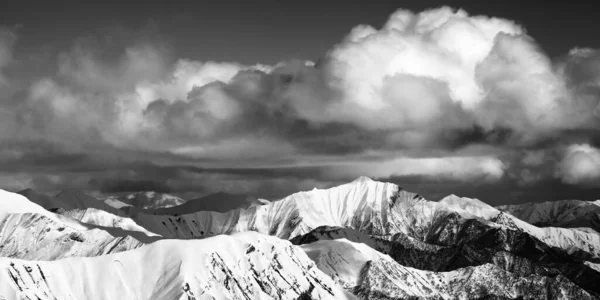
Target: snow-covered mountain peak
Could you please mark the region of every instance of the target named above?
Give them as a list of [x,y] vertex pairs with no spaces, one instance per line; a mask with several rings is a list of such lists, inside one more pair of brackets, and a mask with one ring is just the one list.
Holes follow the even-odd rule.
[[451,209],[462,215],[467,218],[480,217],[486,219],[490,219],[498,215],[500,211],[478,199],[472,198],[462,197],[452,194],[440,200],[439,202],[447,206]]

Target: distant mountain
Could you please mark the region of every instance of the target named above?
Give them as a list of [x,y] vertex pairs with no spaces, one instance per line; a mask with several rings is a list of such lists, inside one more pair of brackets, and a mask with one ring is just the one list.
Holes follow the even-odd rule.
[[552,226],[553,227],[578,228],[590,228],[600,233],[600,200],[592,201],[570,200],[563,200],[557,201],[537,203],[528,203],[516,205],[508,205],[496,207],[497,209],[508,213],[524,221],[537,226],[544,227]]
[[104,199],[104,202],[108,205],[114,208],[118,209],[122,209],[126,208],[133,207],[133,205],[125,203],[111,196]]
[[166,208],[176,206],[183,204],[185,200],[175,196],[164,193],[159,193],[151,191],[146,192],[139,192],[108,197],[105,201],[110,200],[112,201],[117,200],[121,202],[132,206],[139,209],[153,209]]
[[151,213],[163,215],[177,215],[186,214],[203,211],[225,212],[240,208],[245,209],[251,206],[262,205],[270,203],[268,200],[260,199],[248,195],[238,194],[231,194],[223,192],[220,192],[196,199],[189,200],[184,203],[177,206],[161,208],[153,210]]
[[[277,201],[271,202],[245,196],[219,193],[170,207],[151,209],[137,208],[114,198],[110,210],[86,207],[92,200],[81,195],[57,197],[60,203],[77,203],[76,208],[55,210],[58,214],[54,214],[14,194],[7,193],[5,203],[22,203],[16,208],[6,208],[0,215],[0,256],[15,258],[9,262],[0,258],[0,270],[5,263],[7,272],[0,272],[0,293],[4,287],[9,295],[59,299],[68,295],[83,295],[84,291],[54,279],[46,282],[44,276],[78,278],[76,286],[93,293],[93,298],[121,299],[126,293],[129,298],[248,299],[340,299],[337,284],[360,299],[600,299],[600,233],[595,231],[598,202],[569,201],[494,208],[480,200],[451,195],[439,201],[429,201],[396,185],[362,177],[352,182],[328,189],[318,189],[296,193]],[[84,256],[101,256],[36,264],[42,267],[38,273],[32,265],[15,259],[55,259]],[[88,275],[81,268],[95,274],[110,273],[109,279]],[[232,256],[215,264],[215,254]],[[143,200],[135,203],[144,206],[152,197],[144,194]],[[14,284],[2,286],[3,276],[7,276]],[[295,264],[289,273],[283,272],[291,261]],[[39,197],[41,203],[57,201]],[[116,286],[116,292],[109,292],[107,286]],[[274,250],[273,256],[263,254]]]
[[318,269],[302,250],[285,241],[255,233],[248,232],[229,236],[221,236],[203,240],[187,241],[166,240],[157,242],[149,246],[126,252],[94,258],[73,258],[50,262],[33,262],[0,257],[0,289],[0,294],[6,299],[90,299],[230,299],[234,300],[263,299],[331,299],[348,300],[356,298],[336,285],[330,278]]

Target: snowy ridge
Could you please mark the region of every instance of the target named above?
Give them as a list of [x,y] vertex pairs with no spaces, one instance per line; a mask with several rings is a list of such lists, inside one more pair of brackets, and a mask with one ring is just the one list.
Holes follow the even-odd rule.
[[160,236],[147,230],[144,227],[140,226],[131,219],[126,217],[118,216],[105,211],[92,208],[87,209],[78,209],[67,211],[59,211],[57,212],[64,216],[91,225],[95,225],[99,227],[110,228],[115,228],[122,229],[129,232],[139,232],[144,234],[147,236]]
[[[429,201],[416,194],[402,190],[398,186],[362,177],[352,182],[328,189],[318,189],[296,193],[275,202],[255,204],[225,212],[200,211],[184,214],[178,213],[203,207],[193,200],[174,207],[152,210],[124,207],[116,213],[90,208],[58,209],[54,214],[20,196],[4,192],[4,203],[20,203],[14,208],[0,209],[0,256],[32,260],[53,260],[71,257],[80,257],[53,263],[35,273],[35,267],[18,260],[0,260],[0,271],[4,262],[13,288],[26,294],[33,299],[37,296],[77,299],[83,292],[57,281],[50,284],[48,278],[72,274],[72,278],[83,282],[78,286],[100,293],[95,298],[119,299],[118,295],[101,289],[102,284],[85,282],[89,276],[70,266],[72,262],[85,270],[111,274],[107,284],[117,286],[120,294],[141,299],[156,297],[200,299],[261,299],[297,299],[302,292],[334,289],[316,285],[322,279],[311,281],[324,273],[361,299],[471,299],[478,298],[511,299],[522,298],[591,299],[600,295],[597,283],[600,279],[600,234],[592,230],[534,226],[500,208],[494,208],[479,200],[451,195],[439,201]],[[303,261],[301,249],[276,238],[287,239],[302,247],[319,268],[317,277],[306,276],[311,264],[297,263],[291,267],[302,271],[283,274],[280,267],[288,263],[280,260]],[[119,259],[118,269],[109,257],[121,257],[129,261],[130,255],[146,256],[147,261],[141,259],[125,264]],[[540,218],[560,211],[554,208],[529,214]],[[71,202],[83,206],[89,199],[78,193],[67,194],[88,200]],[[149,272],[149,278],[131,280],[122,278],[142,276],[142,272]],[[188,264],[205,266],[198,270],[181,267]],[[551,215],[555,221],[567,216],[579,214]],[[162,258],[149,259],[148,251]],[[276,290],[282,284],[289,284],[286,290]],[[275,251],[275,256],[255,253]],[[250,267],[239,262],[251,259]],[[281,251],[274,241],[284,243]],[[269,273],[263,277],[257,268]],[[254,260],[259,261],[264,268],[260,269]],[[266,239],[271,246],[261,246]],[[200,240],[166,240],[171,238]],[[245,204],[248,198],[239,197]],[[157,270],[147,271],[153,265]],[[230,233],[233,237],[219,236]]]
[[123,251],[139,247],[144,244],[131,236],[114,236],[101,229],[88,229],[82,226],[75,226],[49,218],[39,214],[27,213],[23,214],[6,214],[0,215],[0,256],[37,260],[52,260],[66,257],[87,256],[94,256]]
[[302,250],[285,241],[255,233],[248,232],[229,236],[219,236],[208,239],[184,241],[164,240],[132,251],[92,258],[73,258],[49,262],[31,262],[13,259],[0,259],[0,292],[7,300],[28,298],[41,300],[52,299],[245,299],[297,299],[304,292],[312,299],[356,299],[352,295],[342,290],[328,277],[320,271]]
[[0,190],[0,256],[9,257],[16,257],[24,259],[36,259],[49,260],[67,257],[82,256],[94,256],[133,249],[142,246],[141,242],[121,231],[116,231],[122,236],[114,236],[103,230],[88,226],[73,219],[51,213],[40,206],[20,195]]
[[[589,292],[600,293],[594,283],[600,275],[590,264],[600,263],[600,237],[597,233],[561,228],[539,228],[500,211],[478,200],[451,196],[438,202],[426,200],[416,194],[404,191],[395,185],[361,178],[355,182],[324,190],[315,190],[297,193],[267,205],[236,210],[225,213],[201,212],[177,216],[158,216],[139,214],[133,218],[138,224],[165,237],[198,238],[224,233],[247,231],[256,231],[286,239],[293,239],[322,226],[350,228],[383,241],[395,241],[402,238],[405,249],[399,253],[411,253],[410,262],[422,260],[438,261],[437,257],[441,255],[451,255],[452,260],[441,262],[440,266],[454,271],[456,267],[477,266],[490,263],[501,271],[522,270],[524,276],[546,273],[548,268],[563,274]],[[554,266],[556,262],[565,262]]]
[[[444,238],[437,243],[457,244],[462,242],[462,237],[455,230],[460,227],[461,220],[476,219],[489,228],[502,228],[513,230],[523,230],[551,246],[567,250],[571,253],[580,252],[600,261],[600,235],[596,233],[560,228],[538,228],[509,215],[503,216],[500,211],[478,200],[453,196],[448,197],[438,202],[428,201],[416,194],[404,191],[394,184],[378,182],[362,177],[350,183],[328,189],[296,193],[278,201],[265,205],[233,210],[225,213],[201,212],[176,216],[163,216],[140,213],[132,217],[139,224],[149,230],[165,237],[180,238],[198,238],[217,234],[248,231],[256,231],[286,239],[307,233],[313,229],[322,226],[350,227],[372,235],[390,238],[395,234],[401,233],[421,241]],[[447,222],[457,222],[453,227]],[[440,230],[448,231],[441,235]]]
[[377,227],[382,229],[389,209],[389,200],[396,191],[397,186],[387,183],[372,184],[371,179],[361,179],[354,182],[326,190],[315,190],[293,194],[281,200],[258,206],[252,206],[247,209],[238,209],[223,213],[205,211],[177,216],[163,216],[140,213],[133,217],[136,222],[151,231],[167,237],[187,238],[226,233],[249,231],[256,231],[286,239],[309,232],[313,228],[325,225],[338,226],[353,225],[359,229],[373,226],[373,221],[377,222]]
[[465,197],[460,197],[455,195],[451,195],[446,197],[439,201],[439,203],[443,204],[454,211],[467,218],[477,218],[475,217],[483,218],[487,220],[491,219],[497,216],[501,212],[496,209],[483,202],[478,199],[469,198]]
[[45,209],[39,205],[34,203],[25,197],[19,194],[13,193],[0,189],[0,214],[13,214],[32,213],[41,215],[46,217],[50,219],[56,219],[56,216]]

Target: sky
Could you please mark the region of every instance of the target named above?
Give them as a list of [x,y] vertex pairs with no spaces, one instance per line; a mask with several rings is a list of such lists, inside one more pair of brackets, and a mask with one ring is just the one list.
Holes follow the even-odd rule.
[[599,24],[589,1],[569,1],[569,5],[533,2],[429,1],[203,1],[163,3],[102,1],[94,4],[71,1],[44,3],[13,1],[0,9],[0,188],[14,191],[29,188],[50,194],[67,188],[99,193],[146,191],[168,192],[188,198],[223,191],[276,199],[297,191],[331,187],[364,176],[392,182],[435,201],[449,194],[478,198],[494,205],[567,199],[600,199],[600,42],[595,31]]

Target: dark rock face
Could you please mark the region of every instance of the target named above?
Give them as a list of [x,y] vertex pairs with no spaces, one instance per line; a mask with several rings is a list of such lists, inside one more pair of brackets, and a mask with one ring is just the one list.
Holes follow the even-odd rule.
[[[488,227],[476,220],[469,220],[465,222],[455,222],[459,217],[450,214],[448,218],[439,222],[442,226],[437,227],[434,235],[428,235],[425,241],[412,240],[408,235],[398,233],[388,240],[370,235],[354,229],[328,226],[319,227],[307,234],[293,238],[291,242],[297,245],[309,244],[321,240],[333,240],[343,238],[355,242],[363,243],[380,252],[388,255],[400,265],[422,270],[445,272],[487,264],[493,264],[500,269],[520,277],[539,276],[546,278],[551,282],[560,277],[564,280],[574,282],[572,289],[582,289],[596,296],[600,295],[600,287],[595,283],[600,282],[600,273],[584,264],[582,260],[566,253],[562,250],[550,247],[533,237],[519,230],[503,230]],[[364,299],[393,299],[376,292],[372,293],[360,285],[352,292]],[[494,296],[490,299],[514,299]],[[460,237],[448,233],[461,232]],[[480,295],[477,299],[489,299],[484,295]],[[556,299],[550,293],[546,299]]]

